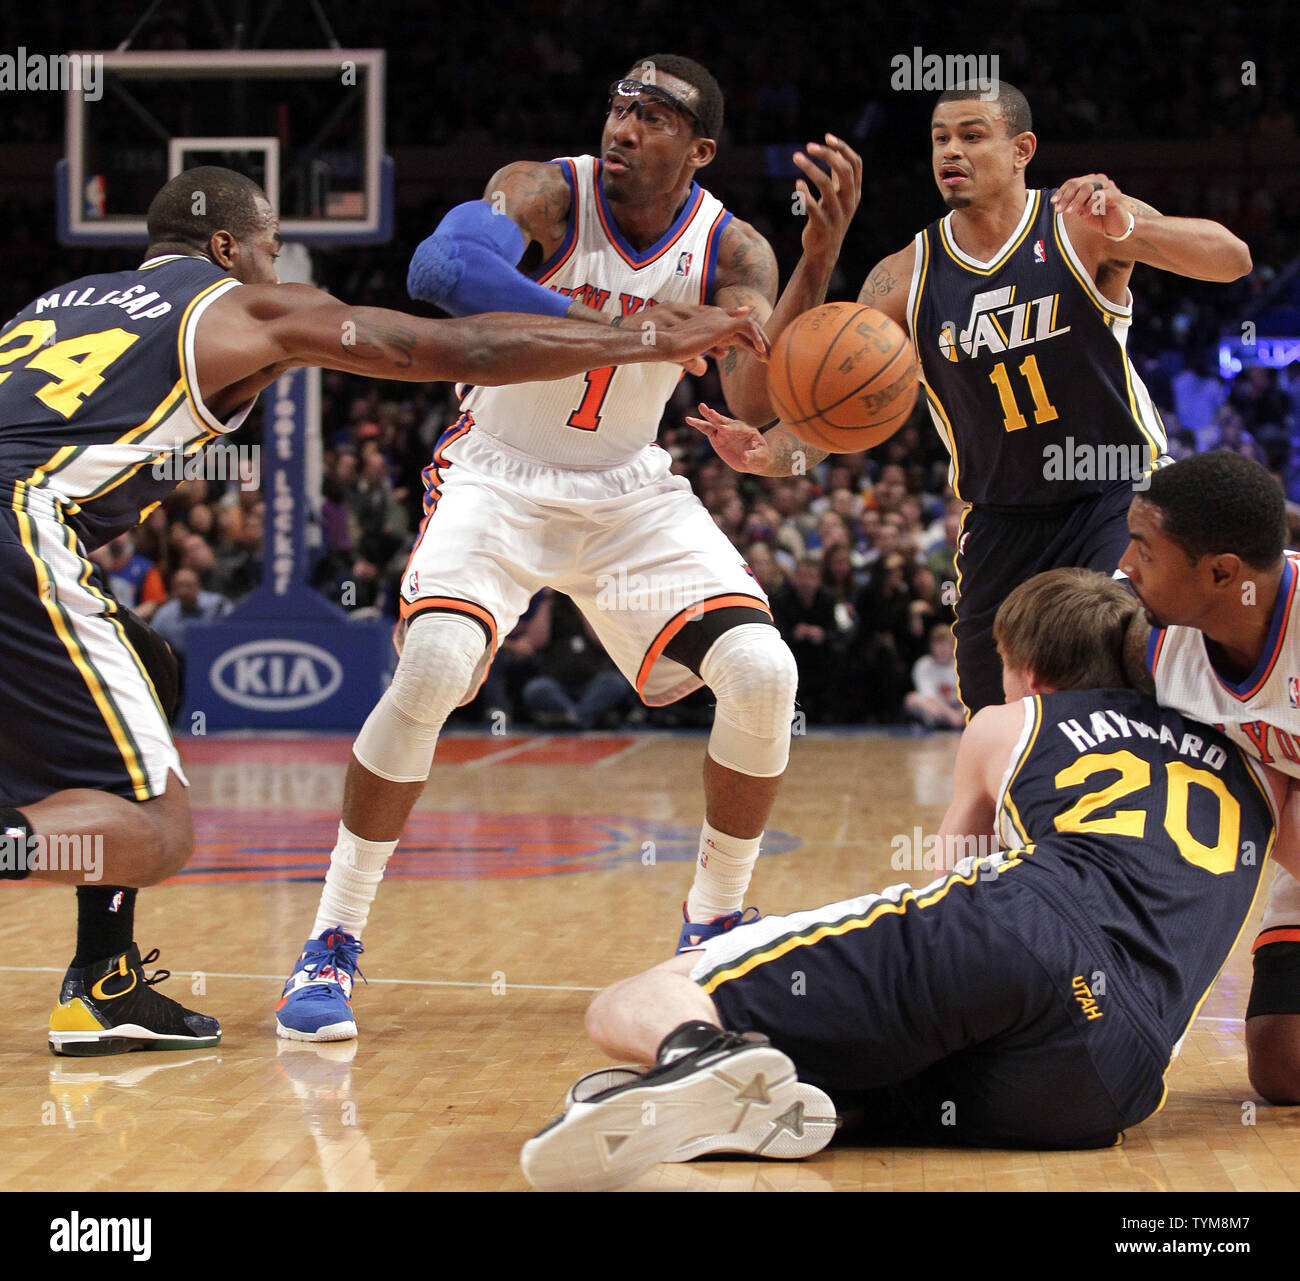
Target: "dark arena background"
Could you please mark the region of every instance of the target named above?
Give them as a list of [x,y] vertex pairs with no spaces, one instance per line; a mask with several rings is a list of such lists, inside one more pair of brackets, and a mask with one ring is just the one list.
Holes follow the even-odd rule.
[[[196,850],[179,875],[140,893],[135,936],[173,971],[166,991],[224,1024],[217,1048],[80,1059],[48,1055],[44,1029],[74,937],[74,896],[65,885],[1,882],[7,947],[0,969],[0,1132],[7,1140],[0,1190],[55,1193],[525,1190],[519,1148],[562,1108],[571,1081],[605,1062],[583,1033],[583,1012],[594,991],[671,956],[703,814],[699,770],[715,702],[707,688],[666,707],[645,707],[564,596],[543,591],[507,637],[476,700],[452,714],[367,926],[356,1040],[311,1044],[276,1037],[275,1004],[311,921],[335,836],[351,741],[392,675],[402,573],[425,516],[425,469],[458,410],[455,386],[301,371],[268,389],[239,433],[191,468],[144,524],[92,554],[112,592],[165,635],[181,660],[183,690],[173,729],[190,783]],[[3,6],[0,55],[110,54],[97,96],[0,78],[0,323],[68,280],[140,264],[139,218],[169,174],[169,142],[184,139],[182,163],[222,163],[278,185],[285,279],[311,281],[348,303],[441,316],[406,293],[410,255],[453,206],[475,199],[504,164],[597,152],[610,83],[651,50],[678,51],[706,64],[725,93],[725,123],[701,183],[769,240],[785,283],[802,252],[793,153],[830,131],[862,155],[862,194],[826,296],[853,301],[872,267],[945,212],[930,166],[931,59],[963,55],[1024,91],[1038,140],[1031,189],[1099,172],[1164,214],[1216,220],[1249,245],[1253,269],[1232,283],[1205,283],[1138,264],[1127,352],[1163,421],[1173,458],[1224,448],[1263,463],[1286,494],[1290,546],[1300,546],[1300,182],[1294,10],[1282,5],[1092,7],[1049,0],[979,7],[852,4],[374,3],[102,2]],[[965,505],[949,485],[949,455],[921,396],[907,424],[883,445],[777,480],[735,473],[685,419],[699,402],[726,406],[714,361],[680,381],[664,411],[657,439],[766,592],[800,671],[792,753],[747,901],[780,914],[931,876],[919,852],[947,809],[962,716],[952,673],[955,555]],[[637,1190],[1123,1192],[1092,1230],[1120,1242],[1152,1193],[1297,1191],[1300,1149],[1296,1112],[1264,1103],[1247,1078],[1243,1029],[1254,914],[1169,1069],[1165,1107],[1105,1151],[1057,1152],[834,1146],[801,1162],[722,1158],[658,1166],[632,1185]],[[9,724],[31,754],[42,752],[42,726]]]

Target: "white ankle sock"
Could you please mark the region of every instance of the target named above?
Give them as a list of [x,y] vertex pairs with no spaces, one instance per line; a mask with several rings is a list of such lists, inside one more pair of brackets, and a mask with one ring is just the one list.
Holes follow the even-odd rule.
[[366,922],[387,862],[398,842],[377,842],[364,840],[354,835],[340,821],[337,842],[332,852],[316,918],[311,931],[312,937],[318,937],[322,931],[337,926],[359,938]]
[[755,838],[739,838],[718,831],[705,822],[702,828],[694,882],[687,900],[687,916],[691,922],[707,922],[741,908],[760,849],[762,834]]

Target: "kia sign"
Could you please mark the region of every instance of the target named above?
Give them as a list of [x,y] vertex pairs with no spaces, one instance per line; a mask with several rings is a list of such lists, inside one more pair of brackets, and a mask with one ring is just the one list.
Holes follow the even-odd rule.
[[268,639],[246,643],[228,650],[217,659],[210,670],[210,679],[216,690],[229,701],[239,706],[255,710],[295,711],[324,702],[342,685],[342,667],[332,654],[314,645],[284,639]]
[[264,618],[227,618],[189,624],[187,631],[185,710],[177,724],[179,735],[238,729],[295,730],[356,730],[385,690],[396,662],[391,623],[387,620],[285,619],[273,623]]

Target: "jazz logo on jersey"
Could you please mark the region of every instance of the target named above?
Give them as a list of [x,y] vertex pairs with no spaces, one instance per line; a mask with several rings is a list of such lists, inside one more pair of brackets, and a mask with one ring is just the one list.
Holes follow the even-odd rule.
[[970,314],[965,327],[959,331],[953,321],[943,321],[938,340],[940,351],[950,362],[977,357],[984,351],[996,354],[1048,340],[1068,333],[1071,327],[1054,328],[1060,294],[1051,294],[1020,303],[1014,301],[1015,285],[976,294],[972,301]]
[[1035,263],[1046,263],[1045,245],[1044,240],[1041,238],[1035,242],[1033,253]]
[[1288,678],[1287,684],[1289,701],[1291,708],[1300,708],[1300,676],[1293,675]]
[[684,251],[680,253],[676,267],[676,275],[684,278],[689,276],[693,258],[693,253]]

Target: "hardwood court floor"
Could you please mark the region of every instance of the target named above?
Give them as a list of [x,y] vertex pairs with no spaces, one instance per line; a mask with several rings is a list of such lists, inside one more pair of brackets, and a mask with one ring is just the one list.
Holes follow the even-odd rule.
[[[93,1061],[52,1057],[43,1030],[74,936],[74,895],[64,888],[3,884],[0,1032],[0,1190],[190,1189],[195,1190],[520,1190],[519,1147],[556,1112],[571,1081],[604,1061],[584,1039],[581,1016],[593,989],[669,955],[689,879],[701,809],[699,776],[704,736],[640,736],[629,738],[444,737],[430,783],[373,909],[356,1000],[361,1040],[323,1048],[286,1042],[273,1035],[273,1004],[313,917],[350,739],[189,739],[183,746],[198,819],[201,849],[184,876],[140,895],[136,938],[175,975],[162,990],[222,1019],[226,1036],[218,1049],[190,1054],[136,1054]],[[635,1185],[644,1190],[1296,1190],[1300,1175],[1300,1109],[1272,1109],[1254,1099],[1246,1079],[1241,1020],[1249,983],[1249,927],[1173,1065],[1166,1108],[1109,1151],[1047,1154],[940,1150],[831,1150],[802,1163],[724,1161],[660,1167]],[[798,741],[750,898],[767,911],[798,910],[910,878],[888,866],[893,835],[937,828],[948,798],[955,736],[813,735]]]

